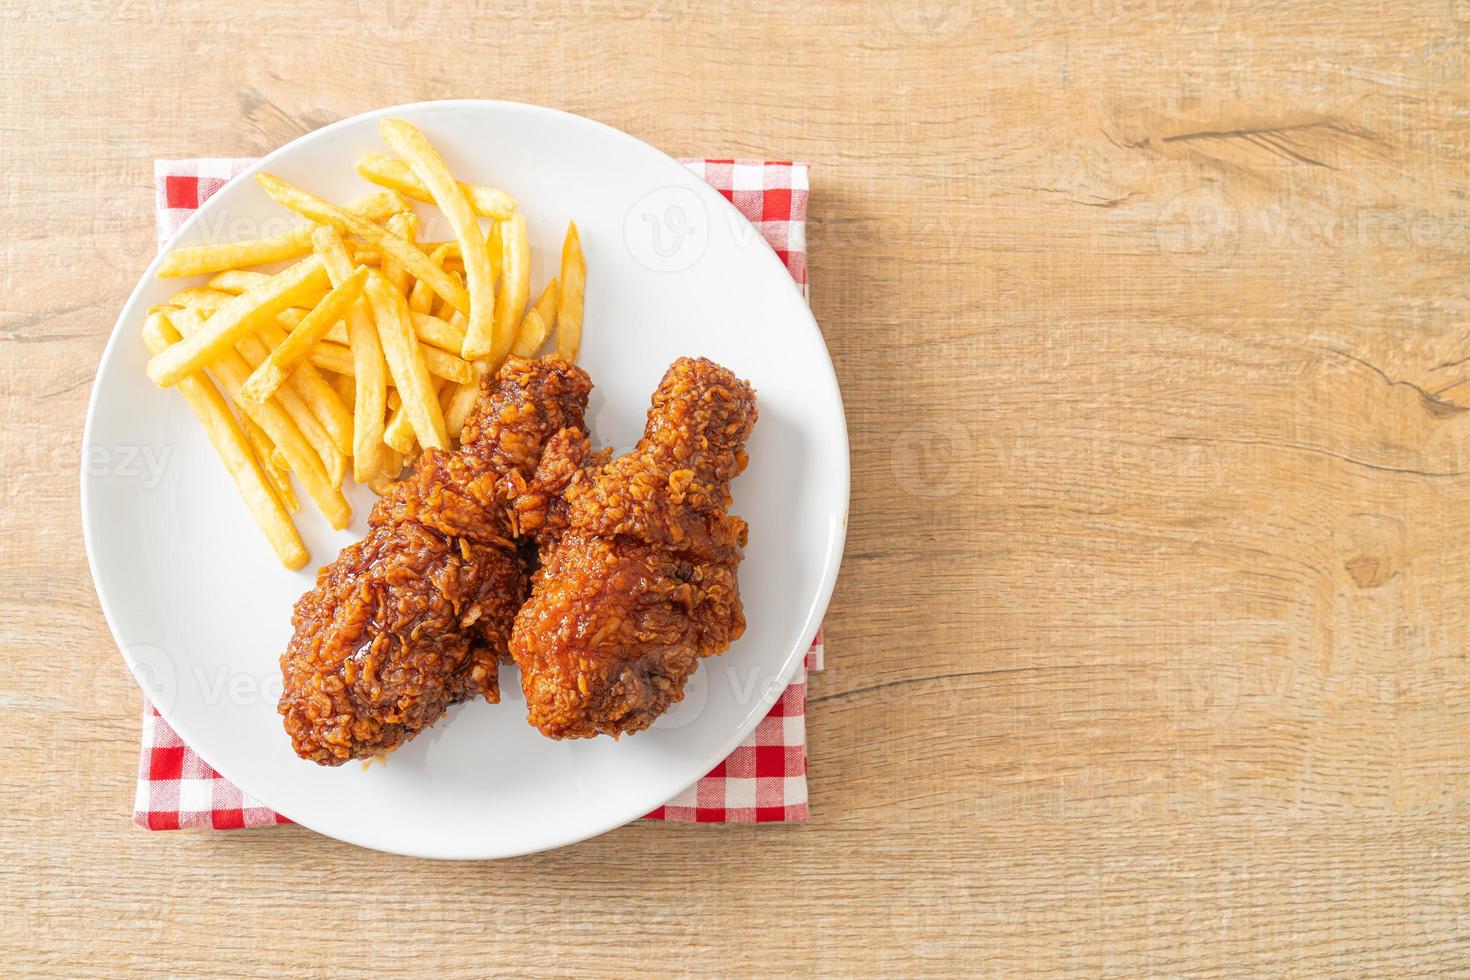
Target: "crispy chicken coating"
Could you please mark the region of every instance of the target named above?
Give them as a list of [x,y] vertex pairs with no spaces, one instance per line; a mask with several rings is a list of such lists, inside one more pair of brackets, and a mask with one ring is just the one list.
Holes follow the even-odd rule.
[[414,474],[393,486],[371,511],[368,535],[320,570],[315,587],[298,600],[293,617],[294,635],[281,659],[284,687],[278,707],[298,755],[327,766],[390,751],[436,722],[449,706],[477,695],[498,702],[498,661],[505,657],[513,619],[525,596],[530,575],[521,544],[517,502],[523,496],[549,499],[537,490],[536,475],[546,444],[566,429],[558,444],[585,438],[583,417],[592,384],[583,370],[552,356],[536,361],[511,356],[498,374],[482,383],[481,400],[462,430],[462,447],[454,452],[425,451],[416,461]]
[[744,446],[756,420],[755,395],[748,384],[712,361],[684,358],[672,364],[655,393],[642,440],[631,453],[606,463],[591,454],[584,434],[566,433],[549,445],[537,474],[541,492],[526,508],[541,544],[543,565],[534,577],[532,596],[516,617],[510,650],[521,670],[530,723],[552,738],[580,738],[642,731],[678,700],[700,657],[723,652],[745,630],[736,574],[748,533],[745,522],[729,514],[729,483],[746,465]]

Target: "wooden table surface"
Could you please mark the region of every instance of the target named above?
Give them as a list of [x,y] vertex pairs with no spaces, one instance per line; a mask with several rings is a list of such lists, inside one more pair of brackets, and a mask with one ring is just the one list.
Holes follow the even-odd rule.
[[[901,3],[543,0],[537,3],[364,0],[315,5],[98,0],[62,5],[0,2],[0,172],[4,172],[0,318],[1,645],[0,970],[15,972],[317,975],[418,970],[512,975],[874,973],[900,976],[1014,972],[1376,975],[1470,970],[1470,138],[1466,2],[1391,4],[1023,0]],[[634,825],[553,853],[485,865],[429,863],[362,851],[299,829],[150,835],[130,825],[140,697],[111,641],[89,582],[77,514],[79,440],[94,368],[122,301],[151,256],[154,157],[258,154],[339,117],[394,103],[465,95],[543,103],[602,119],[673,153],[811,160],[811,294],[846,398],[854,478],[847,556],[828,620],[828,670],[814,679],[810,714],[812,822],[788,827]]]

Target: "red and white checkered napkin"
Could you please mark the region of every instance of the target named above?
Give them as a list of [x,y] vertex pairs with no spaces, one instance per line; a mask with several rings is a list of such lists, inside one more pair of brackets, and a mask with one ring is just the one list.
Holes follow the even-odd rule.
[[[691,822],[784,822],[808,820],[805,717],[807,672],[822,667],[823,643],[820,629],[796,677],[755,731],[727,759],[681,794],[646,816],[650,819]],[[251,798],[212,769],[186,745],[151,705],[145,703],[142,731],[142,750],[135,804],[134,823],[151,830],[190,828],[239,829],[291,822]],[[807,288],[805,226],[808,189],[808,167],[802,163],[707,159],[682,162],[731,201],[766,238],[806,294]],[[252,163],[250,159],[192,159],[155,162],[158,235],[161,243],[174,233],[196,208]]]

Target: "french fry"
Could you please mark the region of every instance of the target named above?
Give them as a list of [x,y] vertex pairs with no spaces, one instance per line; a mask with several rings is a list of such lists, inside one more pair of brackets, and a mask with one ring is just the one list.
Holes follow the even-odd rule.
[[408,163],[414,174],[429,192],[453,228],[464,261],[470,306],[465,312],[470,319],[462,352],[466,360],[482,357],[495,350],[509,347],[509,339],[500,345],[494,280],[484,237],[475,214],[460,184],[453,176],[438,152],[417,128],[401,120],[385,119],[380,122],[380,134],[384,141]]
[[[489,258],[494,279],[498,282],[502,271],[503,257],[502,252],[503,244],[501,236],[498,230],[499,223],[491,226],[486,236],[487,253]],[[457,251],[446,255],[446,266],[450,265],[452,259],[460,257]],[[463,268],[461,259],[461,268]]]
[[462,350],[465,334],[462,314],[448,321],[439,317],[424,313],[411,312],[415,333],[419,340],[449,353],[457,354]]
[[544,343],[549,332],[549,328],[539,311],[532,307],[527,313],[519,326],[511,353],[523,357],[535,357]]
[[394,450],[384,446],[384,467],[367,482],[369,486],[376,495],[381,496],[385,494],[401,473],[404,463],[403,455]]
[[356,379],[356,369],[353,352],[346,345],[323,341],[315,346],[308,355],[313,367]]
[[449,406],[444,413],[447,430],[458,439],[468,415],[473,408],[478,398],[482,379],[488,374],[488,369],[483,366],[483,362],[474,362],[475,377],[458,385],[452,396]]
[[529,300],[530,284],[530,248],[525,217],[517,212],[509,219],[496,225],[501,248],[500,287],[495,298],[494,325],[494,344],[489,352],[489,360],[492,367],[499,366],[512,347],[522,315]]
[[554,277],[547,283],[532,309],[528,310],[517,331],[516,338],[512,346],[512,353],[525,357],[536,357],[550,332],[554,329],[559,298],[559,280]]
[[249,415],[241,411],[238,418],[242,430],[255,453],[280,501],[287,511],[294,514],[299,511],[299,502],[290,483],[289,470],[277,458],[279,454],[269,437]]
[[[234,243],[186,247],[174,250],[164,260],[157,274],[161,277],[180,277],[197,275],[297,258],[310,253],[313,225],[308,224],[271,238]],[[346,208],[355,215],[370,222],[382,221],[394,214],[409,207],[397,193],[386,191],[369,195]]]
[[[357,161],[356,172],[368,181],[394,190],[410,198],[427,203],[436,203],[430,190],[416,175],[410,166],[402,161],[377,153],[367,153]],[[515,207],[515,201],[508,193],[499,189],[463,183],[459,187],[476,214],[496,220],[507,218]]]
[[[402,264],[390,257],[385,257],[380,264],[383,275],[398,291],[407,294],[411,286],[415,281]],[[397,235],[410,244],[416,244],[417,216],[410,213],[393,215],[384,226],[391,233]]]
[[[303,487],[334,529],[343,529],[351,520],[351,509],[341,491],[331,485],[320,458],[293,419],[282,406],[281,399],[274,399],[261,405],[240,401],[238,392],[251,370],[244,357],[231,347],[219,351],[209,365],[210,372],[223,388],[266,433],[274,443],[285,464],[301,481]],[[197,312],[185,309],[168,318],[185,338],[202,331],[204,325]]]
[[414,335],[405,297],[394,289],[378,271],[369,274],[367,292],[374,314],[389,373],[407,409],[414,433],[422,446],[443,449],[449,445],[445,423],[425,361],[424,351]]
[[[309,554],[286,510],[220,392],[203,372],[185,376],[176,386],[204,428],[207,436],[233,479],[246,505],[283,565],[291,571],[303,567],[309,559]],[[156,356],[181,339],[165,313],[153,313],[145,321],[143,336],[150,353]]]
[[[384,432],[384,443],[399,453],[408,454],[416,440],[405,404],[400,404],[392,413]],[[431,386],[435,389],[436,399],[445,386],[454,383],[435,378],[431,380]]]
[[270,276],[265,273],[234,269],[216,273],[207,283],[208,288],[226,293],[239,294],[265,282]]
[[435,293],[450,301],[456,309],[469,313],[469,294],[414,245],[365,219],[275,177],[262,173],[255,177],[270,196],[286,207],[314,221],[330,225],[359,237],[377,247],[385,256],[390,255],[417,278],[427,279]]
[[472,380],[475,376],[473,364],[455,355],[433,347],[420,346],[420,352],[427,369],[433,375],[451,381],[462,383]]
[[[463,327],[458,323],[425,313],[410,311],[415,333],[420,342],[432,346],[457,357],[462,346],[464,334]],[[349,347],[350,343],[347,331],[340,323],[334,325],[323,337],[324,341]]]
[[159,386],[168,387],[203,367],[223,350],[248,336],[288,307],[301,304],[314,305],[315,299],[330,282],[319,259],[312,255],[266,282],[233,298],[215,311],[201,330],[177,344],[171,345],[152,357],[147,366],[148,376]]
[[352,375],[336,374],[328,380],[344,405],[355,406],[356,386]]
[[[261,402],[272,396],[296,367],[308,358],[312,348],[331,326],[344,316],[361,295],[368,273],[367,267],[359,267],[350,277],[332,289],[322,301],[295,327],[281,344],[275,347],[242,387],[242,396],[250,401]],[[348,452],[352,444],[348,438]]]
[[241,291],[230,292],[201,287],[194,287],[181,290],[169,298],[169,304],[178,307],[191,307],[212,312],[220,308]]
[[[303,435],[317,453],[333,487],[340,488],[346,473],[346,453],[351,450],[351,415],[314,366],[303,364],[288,379],[286,385],[276,391],[276,396],[282,406],[297,424]],[[263,325],[259,335],[242,339],[235,347],[254,371],[266,358],[271,349],[285,341],[286,334],[274,323]],[[236,401],[246,401],[238,393]]]
[[565,360],[575,362],[580,350],[586,268],[586,263],[575,222],[569,222],[563,248],[560,281],[560,295],[557,314],[557,354]]
[[[350,446],[351,414],[312,365],[302,365],[288,380],[292,393],[277,392],[282,396],[282,406],[297,423],[303,435],[318,453],[335,486],[339,486],[344,472],[342,456]],[[273,347],[285,340],[286,334],[280,325],[280,319],[300,319],[291,317],[292,310],[287,310],[278,320],[262,324],[256,336],[244,338],[235,345],[251,369],[258,367]],[[206,317],[208,312],[187,307],[186,312],[196,314],[192,321],[174,321],[186,325]],[[184,329],[185,337],[193,333],[193,329]]]
[[[352,379],[355,394],[352,439],[354,480],[367,482],[381,466],[387,378],[387,370],[379,337],[368,302],[364,299],[355,304],[347,318],[347,337],[350,347],[348,369],[337,373]],[[334,283],[343,283],[352,273],[352,266],[344,243],[334,228],[316,238],[315,245]]]
[[560,296],[559,280],[554,276],[544,288],[542,293],[535,302],[534,309],[539,313],[549,329],[555,328]]
[[[435,297],[430,288],[421,280],[416,280],[409,295],[409,307],[411,312],[430,313]],[[432,261],[442,267],[448,251],[448,244],[443,244],[432,250],[429,254]]]
[[[454,382],[463,382],[473,379],[475,375],[473,364],[455,355],[434,347],[416,345],[428,372],[431,376]],[[352,352],[342,345],[324,341],[315,346],[309,355],[312,366],[356,379],[356,368]]]

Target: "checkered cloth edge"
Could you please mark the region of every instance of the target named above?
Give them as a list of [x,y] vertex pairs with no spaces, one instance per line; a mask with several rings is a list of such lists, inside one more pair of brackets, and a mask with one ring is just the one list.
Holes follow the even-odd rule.
[[[795,678],[754,732],[723,762],[681,794],[647,815],[649,819],[685,822],[787,822],[808,820],[805,713],[807,672],[822,668],[824,648],[820,628]],[[151,705],[145,703],[134,822],[149,830],[190,828],[237,829],[291,823],[223,778],[190,749]],[[804,163],[721,159],[680,161],[731,201],[772,246],[806,296],[807,288],[805,225],[809,170]],[[207,158],[155,161],[157,231],[160,243],[172,235],[203,202],[255,161],[249,159]]]

